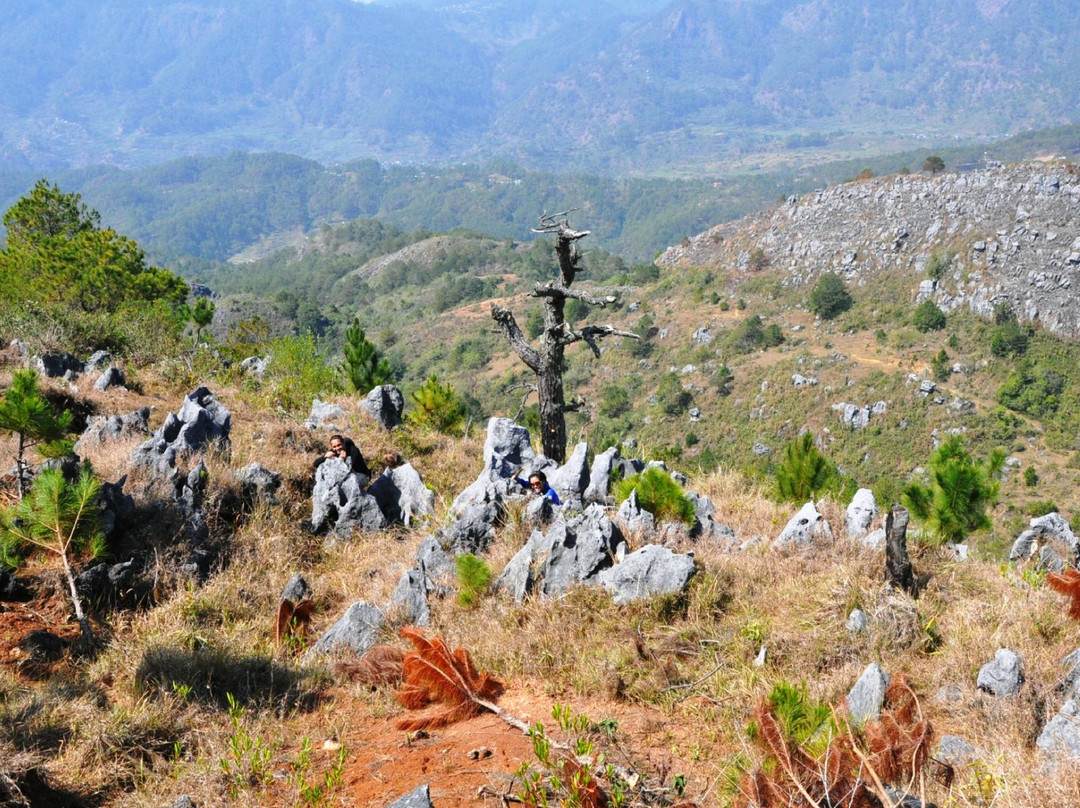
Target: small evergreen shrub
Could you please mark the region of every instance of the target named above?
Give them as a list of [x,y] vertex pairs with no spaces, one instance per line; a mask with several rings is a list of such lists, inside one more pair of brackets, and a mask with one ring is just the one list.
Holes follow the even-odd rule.
[[657,467],[651,467],[639,474],[620,481],[616,484],[615,491],[616,498],[620,503],[629,497],[632,492],[636,491],[639,504],[644,509],[653,514],[657,521],[678,522],[692,525],[696,517],[694,505],[687,497],[681,485],[662,469]]
[[455,435],[461,433],[465,418],[465,405],[450,385],[441,385],[433,374],[423,385],[412,393],[410,397],[415,407],[408,417],[411,422],[445,434]]
[[815,497],[836,483],[837,469],[814,444],[814,435],[810,432],[805,432],[789,443],[785,449],[784,459],[776,469],[777,490],[781,500],[798,503],[803,503]]
[[1025,487],[1035,487],[1039,481],[1039,477],[1034,467],[1030,466],[1027,466],[1024,471],[1023,476]]
[[459,604],[466,608],[470,608],[478,603],[480,599],[487,591],[494,577],[491,568],[484,560],[470,553],[465,553],[455,557],[455,565],[458,587],[457,599]]
[[1042,500],[1028,504],[1026,511],[1031,518],[1040,517],[1052,513],[1058,513],[1059,509],[1055,502],[1048,500]]

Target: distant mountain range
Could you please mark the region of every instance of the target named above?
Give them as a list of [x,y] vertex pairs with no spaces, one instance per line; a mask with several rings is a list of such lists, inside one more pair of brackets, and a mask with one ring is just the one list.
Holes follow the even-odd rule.
[[1058,0],[895,0],[785,0],[572,2],[358,3],[347,0],[150,0],[138,4],[127,0],[45,0],[7,8],[0,32],[0,170],[41,170],[101,163],[142,165],[190,154],[279,150],[330,162],[371,157],[384,161],[436,162],[506,157],[533,168],[624,173],[703,172],[793,149],[818,150],[826,160],[960,138],[988,137],[1076,120],[1080,97],[1080,6]]

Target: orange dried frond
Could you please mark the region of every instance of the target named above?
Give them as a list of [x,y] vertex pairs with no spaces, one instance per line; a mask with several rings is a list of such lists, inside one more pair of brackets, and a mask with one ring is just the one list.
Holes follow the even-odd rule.
[[580,808],[606,808],[610,805],[609,799],[597,781],[587,769],[574,759],[564,757],[563,770],[567,777],[567,781],[571,786],[571,793],[577,792]]
[[1080,570],[1070,569],[1060,573],[1050,573],[1047,577],[1047,584],[1057,592],[1070,598],[1068,617],[1080,621]]
[[316,604],[312,600],[306,599],[294,605],[290,600],[285,599],[280,602],[275,623],[275,630],[274,634],[276,643],[281,644],[287,637],[295,635],[306,636]]
[[402,681],[404,652],[395,646],[377,645],[368,649],[358,661],[351,663],[339,663],[334,666],[335,671],[353,680],[374,686],[394,684],[398,684]]
[[400,703],[408,709],[418,709],[434,702],[446,704],[448,709],[432,717],[398,722],[401,729],[418,729],[444,725],[477,714],[484,709],[479,700],[492,701],[503,693],[503,685],[488,674],[477,671],[467,651],[459,648],[452,651],[440,637],[430,638],[414,627],[405,627],[398,633],[413,644],[414,650],[405,654],[403,661],[403,685],[396,694]]
[[885,708],[879,718],[865,727],[865,733],[871,764],[882,781],[896,783],[913,777],[928,764],[934,739],[934,734],[930,723],[922,719],[917,697],[903,674],[897,674],[892,679],[885,695]]

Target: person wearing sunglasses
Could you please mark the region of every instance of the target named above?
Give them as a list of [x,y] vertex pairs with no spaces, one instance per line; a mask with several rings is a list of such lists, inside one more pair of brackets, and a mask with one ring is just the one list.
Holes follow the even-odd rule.
[[545,497],[551,501],[553,505],[562,505],[561,501],[556,491],[549,485],[545,474],[539,470],[530,474],[527,481],[519,477],[516,479],[517,483],[523,487],[531,490],[535,495]]

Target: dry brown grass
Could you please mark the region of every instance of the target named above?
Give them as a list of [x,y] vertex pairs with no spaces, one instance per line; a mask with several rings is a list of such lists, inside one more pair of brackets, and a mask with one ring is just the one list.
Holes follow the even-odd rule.
[[[805,681],[813,697],[838,704],[870,661],[909,677],[938,733],[959,734],[980,750],[980,767],[959,772],[951,790],[935,784],[929,796],[940,805],[1080,805],[1077,769],[1045,773],[1033,737],[1059,706],[1060,660],[1080,642],[1063,597],[980,561],[957,563],[941,551],[912,549],[916,573],[929,579],[916,602],[884,587],[884,555],[843,539],[843,505],[820,503],[838,538],[830,547],[780,554],[767,548],[796,509],[770,501],[764,488],[722,469],[690,483],[717,504],[716,519],[734,528],[740,540],[760,536],[765,540],[745,553],[726,553],[707,543],[681,545],[693,550],[700,569],[686,594],[618,607],[599,589],[576,588],[559,600],[534,599],[520,605],[490,595],[468,609],[451,597],[432,601],[432,632],[471,652],[478,665],[514,687],[537,683],[551,699],[595,701],[636,728],[625,744],[666,752],[692,762],[692,789],[701,806],[726,805],[732,762],[743,754],[751,706],[778,680]],[[341,429],[355,438],[370,461],[394,451],[414,465],[437,495],[437,514],[431,525],[329,541],[304,533],[299,523],[310,515],[311,463],[329,435],[252,408],[228,388],[213,391],[234,414],[231,452],[210,454],[207,507],[224,566],[201,588],[179,578],[163,580],[153,607],[107,615],[109,645],[94,662],[73,663],[64,673],[72,683],[17,681],[10,672],[0,679],[0,753],[46,763],[57,779],[99,794],[101,805],[157,806],[187,792],[201,805],[221,805],[227,783],[219,768],[237,731],[226,712],[227,691],[243,701],[242,730],[267,746],[275,771],[287,771],[302,735],[344,736],[350,723],[401,711],[384,691],[331,680],[326,670],[301,663],[297,643],[273,644],[274,619],[283,587],[294,571],[303,574],[315,592],[314,637],[358,599],[385,607],[421,540],[444,520],[451,499],[480,472],[482,432],[460,440],[403,430],[388,434],[355,412],[356,401],[340,401],[351,412]],[[997,700],[975,690],[976,671],[1005,645],[1023,657],[1027,682],[1018,696]],[[240,507],[231,471],[255,460],[284,475],[281,505]],[[497,574],[530,535],[520,505],[511,505],[486,559]],[[121,413],[155,401],[154,426],[181,398],[152,391],[143,396],[93,398],[99,412]],[[112,480],[126,471],[134,439],[87,452],[99,474]],[[228,805],[291,804],[283,790],[249,788],[228,799]],[[138,525],[128,539],[166,548],[171,538],[154,525]],[[843,626],[852,608],[880,617],[866,634],[849,634]],[[761,644],[768,649],[764,667],[753,665]],[[149,506],[134,479],[140,507]],[[954,687],[955,701],[938,694]],[[389,631],[383,641],[402,645]]]

